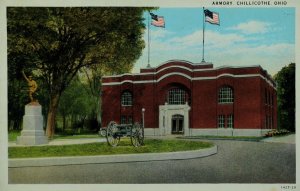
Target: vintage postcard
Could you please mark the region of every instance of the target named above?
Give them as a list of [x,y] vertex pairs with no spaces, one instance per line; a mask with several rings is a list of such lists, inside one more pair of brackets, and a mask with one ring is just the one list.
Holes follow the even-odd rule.
[[17,1],[5,1],[0,2],[0,29],[1,35],[0,52],[2,77],[0,102],[2,115],[0,119],[2,126],[0,135],[1,155],[1,173],[0,190],[148,190],[204,190],[295,191],[299,189],[297,141],[299,137],[297,130],[297,85],[296,64],[299,59],[299,3],[295,0],[255,0],[125,1]]

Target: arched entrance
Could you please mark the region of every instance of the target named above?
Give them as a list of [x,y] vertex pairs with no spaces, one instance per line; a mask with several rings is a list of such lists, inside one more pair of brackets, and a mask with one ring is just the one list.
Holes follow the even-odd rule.
[[166,103],[165,105],[160,105],[159,108],[159,125],[160,135],[180,134],[189,135],[189,113],[190,107],[188,104],[180,105],[170,105]]
[[164,95],[165,102],[164,105],[159,105],[159,130],[161,135],[182,134],[189,135],[189,113],[190,107],[189,105],[191,100],[190,97],[190,90],[185,85],[178,83],[171,83],[162,88],[161,94]]
[[183,115],[175,114],[177,115],[173,115],[172,118],[172,127],[171,127],[172,129],[171,133],[174,134],[183,134],[184,132],[184,117]]

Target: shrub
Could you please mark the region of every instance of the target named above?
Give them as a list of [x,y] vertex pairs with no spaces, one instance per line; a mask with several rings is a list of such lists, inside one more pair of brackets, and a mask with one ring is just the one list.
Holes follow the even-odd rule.
[[265,136],[266,137],[280,136],[285,135],[290,133],[291,132],[285,129],[281,129],[279,130],[275,129],[273,130],[272,130],[266,133]]

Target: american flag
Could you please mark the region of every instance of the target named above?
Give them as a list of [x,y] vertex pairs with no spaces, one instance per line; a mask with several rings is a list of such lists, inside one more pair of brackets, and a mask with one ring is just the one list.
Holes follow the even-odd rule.
[[165,27],[165,24],[164,17],[155,15],[156,14],[150,13],[151,15],[152,20],[151,25],[158,27]]
[[205,17],[205,21],[210,23],[213,24],[220,25],[219,14],[215,12],[212,12],[206,9],[207,10],[204,10]]

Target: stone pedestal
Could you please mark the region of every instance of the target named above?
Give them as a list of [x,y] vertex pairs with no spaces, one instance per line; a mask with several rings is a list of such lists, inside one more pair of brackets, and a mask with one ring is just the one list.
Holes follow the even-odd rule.
[[26,105],[25,108],[25,114],[23,117],[23,129],[21,132],[21,136],[17,136],[17,144],[20,145],[34,145],[47,144],[48,140],[43,129],[43,122],[42,109],[41,105],[36,102],[35,103],[31,103]]

